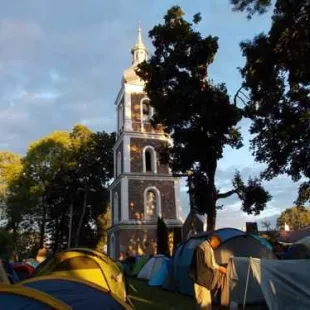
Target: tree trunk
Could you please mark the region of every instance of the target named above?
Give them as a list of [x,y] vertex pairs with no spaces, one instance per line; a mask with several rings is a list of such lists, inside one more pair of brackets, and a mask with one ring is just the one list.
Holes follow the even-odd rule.
[[40,244],[39,242],[40,249],[44,247],[45,230],[46,222],[47,204],[46,206],[45,200],[43,204],[42,217],[42,221],[40,227]]
[[217,166],[217,162],[216,158],[208,158],[208,161],[202,164],[203,171],[206,171],[208,179],[206,186],[207,199],[205,203],[207,204],[207,231],[211,231],[215,230],[216,226],[216,219],[217,213],[216,206],[217,196],[217,192],[215,184],[215,175]]
[[78,247],[79,245],[80,234],[82,226],[86,211],[87,204],[87,200],[88,190],[86,185],[84,188],[84,193],[83,206],[81,215],[79,219],[78,225],[75,238],[75,247]]

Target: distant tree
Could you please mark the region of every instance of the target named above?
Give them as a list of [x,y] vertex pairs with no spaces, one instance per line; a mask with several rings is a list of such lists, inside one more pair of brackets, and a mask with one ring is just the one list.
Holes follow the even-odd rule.
[[157,254],[169,255],[169,248],[168,231],[166,225],[164,221],[161,217],[158,217],[157,226]]
[[[272,20],[272,24],[268,33],[258,35],[251,41],[241,42],[242,53],[246,58],[246,65],[240,70],[244,80],[243,85],[244,89],[242,99],[246,105],[246,115],[253,121],[250,131],[253,136],[251,144],[256,161],[266,163],[267,167],[261,177],[269,180],[279,175],[287,174],[295,181],[306,179],[299,189],[299,193],[296,204],[303,205],[310,200],[310,150],[309,146],[310,134],[310,64],[309,60],[310,48],[310,0],[276,0]],[[250,4],[267,4],[271,1],[241,1],[232,1],[238,3],[240,8],[244,8]]]
[[290,229],[295,230],[304,228],[310,226],[310,213],[309,209],[303,206],[297,206],[287,209],[281,213],[280,217],[277,220],[277,228],[280,229],[284,229],[284,225],[287,224],[289,225]]
[[263,227],[265,231],[269,232],[271,229],[271,222],[269,220],[265,219],[264,219],[261,224]]
[[[243,111],[230,101],[226,88],[223,84],[216,85],[209,81],[208,68],[213,61],[218,48],[217,38],[212,36],[202,37],[200,33],[194,30],[194,26],[183,18],[184,14],[180,7],[174,6],[167,13],[164,18],[164,23],[154,27],[149,33],[155,48],[154,54],[149,61],[140,64],[137,73],[146,82],[145,90],[155,111],[152,122],[155,127],[161,125],[166,133],[170,134],[173,140],[173,146],[162,151],[162,159],[169,162],[175,176],[188,176],[190,197],[198,213],[207,214],[208,230],[214,230],[216,222],[217,200],[237,194],[243,203],[242,209],[249,214],[259,214],[265,207],[270,196],[263,188],[258,178],[252,179],[246,184],[240,179],[240,174],[236,174],[232,190],[221,194],[215,185],[215,177],[218,160],[222,158],[224,147],[228,146],[239,149],[242,145],[241,136],[237,123],[241,120]],[[196,14],[193,19],[196,28],[201,19],[200,14]]]

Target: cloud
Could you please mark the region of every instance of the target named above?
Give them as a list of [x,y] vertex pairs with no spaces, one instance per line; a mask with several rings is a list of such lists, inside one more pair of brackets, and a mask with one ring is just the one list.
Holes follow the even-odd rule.
[[[171,0],[161,1],[149,0],[122,1],[111,1],[91,0],[87,1],[63,0],[44,1],[39,0],[8,1],[0,8],[0,150],[5,149],[24,154],[29,143],[55,130],[69,130],[78,122],[84,123],[93,130],[114,131],[116,126],[114,101],[120,88],[122,72],[131,65],[130,49],[135,44],[137,23],[140,20],[144,30],[144,39],[148,30],[161,21],[165,12],[175,3]],[[210,34],[219,36],[220,49],[210,70],[211,77],[217,82],[226,82],[231,97],[241,84],[240,74],[236,68],[244,63],[239,46],[240,40],[253,37],[257,33],[266,30],[270,22],[268,15],[249,22],[242,14],[232,13],[228,2],[197,0],[194,5],[186,0],[178,1],[190,19],[197,11],[201,11],[203,18],[200,30],[206,35]],[[253,157],[249,155],[249,121],[242,121],[241,125],[245,143],[245,148],[233,151],[225,147],[223,159],[218,163],[217,184],[222,191],[230,189],[234,171],[238,168],[245,179],[250,175],[257,175],[263,166],[255,163]],[[265,185],[275,197],[262,216],[271,216],[281,209],[291,205],[295,197],[296,187],[289,179],[277,179]],[[248,218],[240,212],[240,204],[235,196],[225,200],[225,211],[219,211],[218,225],[239,226]],[[181,193],[183,205],[183,214],[187,214],[189,208],[187,190],[183,181]],[[145,40],[151,51],[150,41]]]

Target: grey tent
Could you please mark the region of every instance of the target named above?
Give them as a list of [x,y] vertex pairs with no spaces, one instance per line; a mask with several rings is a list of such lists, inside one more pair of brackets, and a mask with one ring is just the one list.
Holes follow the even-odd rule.
[[227,278],[228,284],[226,287],[230,288],[229,304],[235,303],[240,304],[244,302],[249,303],[265,301],[271,310],[285,310],[294,309],[303,310],[310,309],[310,295],[309,284],[310,264],[310,260],[270,260],[250,258],[232,258],[229,264],[227,272]]

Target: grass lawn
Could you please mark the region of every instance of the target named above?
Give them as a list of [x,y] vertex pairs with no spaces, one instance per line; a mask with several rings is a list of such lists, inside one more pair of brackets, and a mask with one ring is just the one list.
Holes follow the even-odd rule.
[[129,292],[130,298],[133,303],[136,310],[158,310],[162,309],[163,310],[167,309],[172,310],[172,309],[185,310],[190,310],[194,309],[194,299],[190,297],[175,293],[164,290],[158,287],[152,287],[148,286],[146,281],[139,280],[135,278],[128,278],[129,288]]

